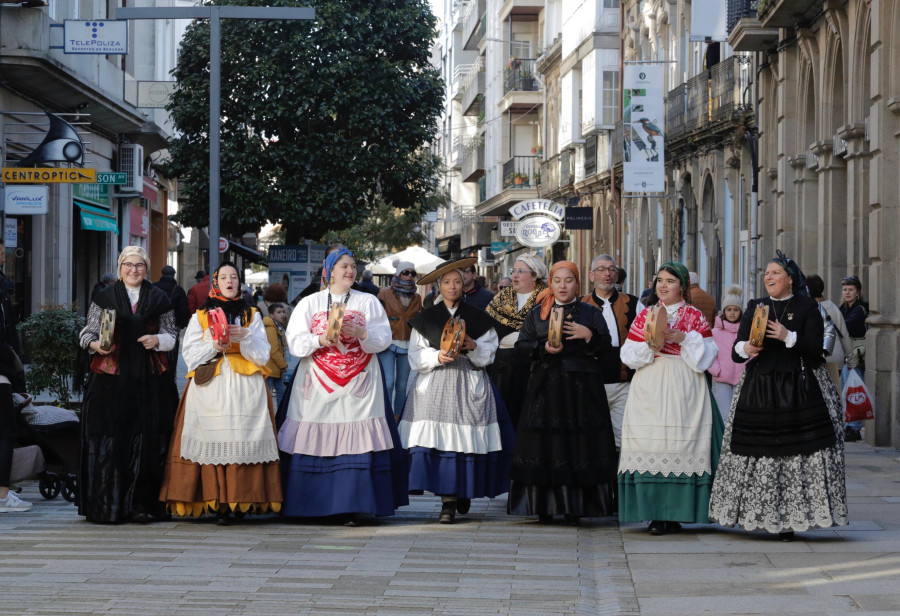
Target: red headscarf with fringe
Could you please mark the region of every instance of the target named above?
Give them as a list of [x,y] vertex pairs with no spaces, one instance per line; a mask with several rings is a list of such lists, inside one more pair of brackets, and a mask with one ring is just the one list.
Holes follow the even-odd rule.
[[[552,284],[538,295],[535,302],[541,305],[541,319],[546,320],[549,316],[551,309],[555,302],[555,297],[552,291]],[[580,290],[580,274],[578,266],[574,263],[570,261],[558,261],[551,266],[549,276],[548,283],[550,283],[555,273],[561,269],[568,269],[574,274],[576,281],[576,299]]]

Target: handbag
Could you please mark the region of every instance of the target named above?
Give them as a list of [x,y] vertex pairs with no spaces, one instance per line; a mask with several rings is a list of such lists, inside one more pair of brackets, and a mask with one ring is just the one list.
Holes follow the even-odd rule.
[[214,378],[221,355],[218,355],[211,360],[198,366],[194,371],[193,381],[197,385],[202,386],[208,384]]
[[871,396],[862,379],[857,371],[844,368],[847,370],[844,386],[842,393],[842,401],[845,413],[845,422],[850,422],[864,420],[874,419],[874,413]]

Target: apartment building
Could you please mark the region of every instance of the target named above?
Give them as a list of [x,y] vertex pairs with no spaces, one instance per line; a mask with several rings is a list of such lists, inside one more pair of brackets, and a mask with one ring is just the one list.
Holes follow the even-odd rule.
[[45,137],[50,123],[45,112],[56,114],[76,129],[85,149],[82,167],[104,172],[125,172],[126,184],[48,183],[48,214],[5,214],[6,272],[16,285],[15,306],[22,317],[42,306],[75,302],[85,310],[93,287],[104,272],[114,272],[119,251],[123,245],[140,244],[150,252],[152,268],[149,278],[158,279],[161,267],[171,260],[179,269],[195,269],[198,258],[177,259],[180,234],[167,220],[177,202],[177,182],[162,176],[157,166],[172,129],[164,108],[165,92],[147,89],[152,82],[170,81],[169,70],[174,66],[178,45],[187,21],[132,22],[127,26],[128,55],[67,53],[64,35],[66,22],[92,25],[98,30],[107,26],[112,4],[102,0],[33,0],[20,3],[4,0],[0,6],[0,139],[4,167],[16,167]]

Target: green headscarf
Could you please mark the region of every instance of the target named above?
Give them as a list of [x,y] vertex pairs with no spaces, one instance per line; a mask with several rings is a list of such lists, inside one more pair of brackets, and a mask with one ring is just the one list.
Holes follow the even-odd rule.
[[689,279],[689,272],[685,265],[679,262],[673,261],[667,261],[661,266],[659,272],[666,268],[673,270],[679,279],[682,287],[682,293],[686,295],[687,290],[690,286]]

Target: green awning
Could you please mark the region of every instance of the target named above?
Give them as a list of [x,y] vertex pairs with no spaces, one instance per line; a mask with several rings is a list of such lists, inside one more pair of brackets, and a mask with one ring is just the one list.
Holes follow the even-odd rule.
[[119,233],[118,225],[112,213],[106,210],[91,206],[75,200],[75,204],[80,209],[81,228],[85,230],[91,230],[105,232],[110,231],[116,234]]

